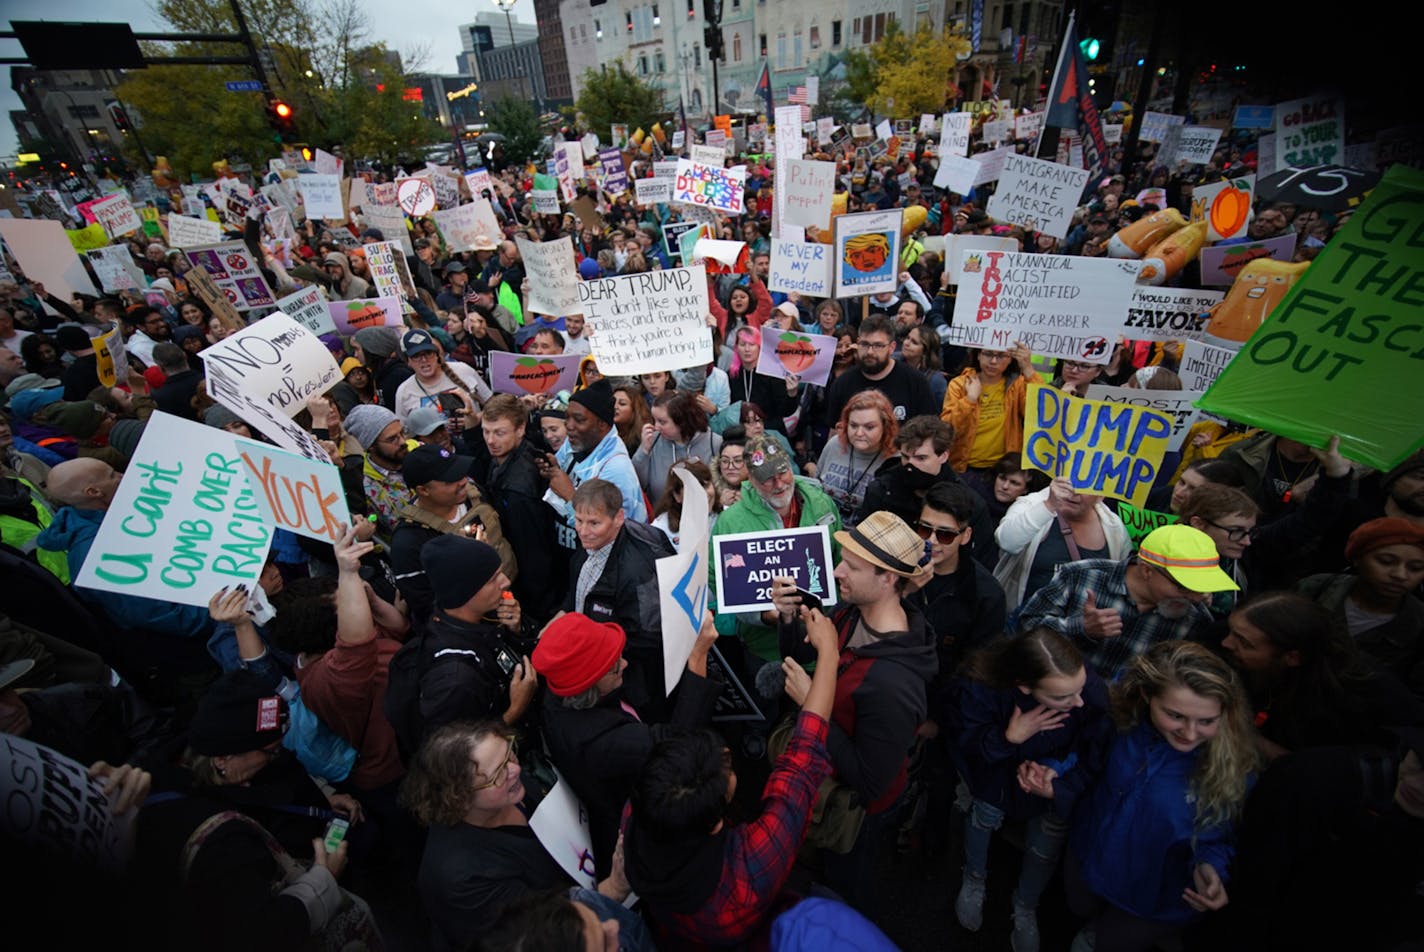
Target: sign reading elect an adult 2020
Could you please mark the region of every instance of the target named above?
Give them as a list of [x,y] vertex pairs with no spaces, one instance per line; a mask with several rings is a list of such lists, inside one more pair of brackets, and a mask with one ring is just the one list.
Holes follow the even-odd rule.
[[824,525],[762,533],[737,533],[712,537],[718,612],[745,612],[770,610],[773,606],[771,598],[772,579],[779,577],[791,577],[798,587],[818,596],[826,606],[835,604],[836,596],[829,531]]

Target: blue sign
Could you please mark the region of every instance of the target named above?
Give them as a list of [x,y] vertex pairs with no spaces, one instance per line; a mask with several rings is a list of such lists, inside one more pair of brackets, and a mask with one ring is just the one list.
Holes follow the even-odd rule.
[[237,92],[262,92],[262,82],[255,80],[243,80],[241,81],[230,81],[225,84],[227,90]]
[[771,597],[772,579],[790,576],[798,587],[820,597],[824,605],[835,605],[836,595],[829,529],[825,525],[761,533],[737,533],[712,537],[718,613],[764,611],[773,608]]
[[1248,106],[1236,106],[1232,123],[1233,128],[1242,129],[1274,129],[1275,106]]

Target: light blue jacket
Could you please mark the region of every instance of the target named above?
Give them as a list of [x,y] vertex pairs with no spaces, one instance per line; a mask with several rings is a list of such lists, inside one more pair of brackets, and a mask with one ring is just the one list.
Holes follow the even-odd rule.
[[[575,489],[585,481],[596,478],[611,482],[618,487],[623,497],[623,510],[628,520],[646,524],[648,520],[648,510],[640,483],[628,452],[616,429],[611,429],[588,456],[573,465],[573,453],[567,439],[558,451],[556,457],[561,467],[569,472]],[[558,521],[556,531],[559,544],[569,550],[577,549],[579,545],[574,529],[574,511],[571,503],[548,491],[543,498],[556,510]]]

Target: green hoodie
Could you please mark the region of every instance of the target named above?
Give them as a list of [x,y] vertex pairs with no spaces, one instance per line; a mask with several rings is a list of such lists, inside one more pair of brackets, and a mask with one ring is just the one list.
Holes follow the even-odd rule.
[[[769,506],[748,480],[743,483],[740,500],[718,516],[711,536],[755,532],[771,532],[782,528],[781,519]],[[720,635],[735,635],[741,638],[749,651],[766,661],[780,661],[777,630],[761,624],[759,613],[719,614],[714,621]],[[796,490],[801,500],[800,527],[827,526],[832,536],[832,560],[839,561],[839,547],[833,535],[842,528],[837,506],[814,479],[796,477]],[[715,567],[709,563],[709,583],[712,602],[716,601]]]

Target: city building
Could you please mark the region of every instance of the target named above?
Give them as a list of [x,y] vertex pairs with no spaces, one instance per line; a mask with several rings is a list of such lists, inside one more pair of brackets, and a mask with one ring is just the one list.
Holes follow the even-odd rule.
[[114,91],[119,81],[118,72],[109,70],[40,70],[26,66],[11,66],[11,84],[25,108],[10,113],[22,151],[46,143],[68,159],[81,165],[94,163],[104,156],[114,156],[122,151],[129,120]]

